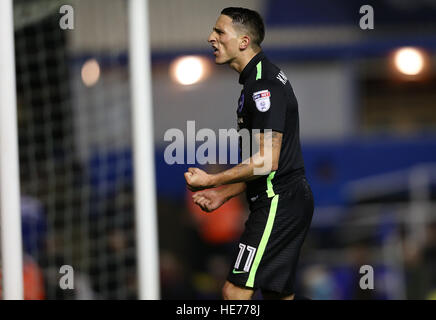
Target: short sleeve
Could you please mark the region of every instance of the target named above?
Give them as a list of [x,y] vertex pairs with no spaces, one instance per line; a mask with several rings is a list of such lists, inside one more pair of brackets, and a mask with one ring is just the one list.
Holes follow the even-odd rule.
[[259,129],[262,131],[266,129],[270,129],[274,131],[284,132],[286,116],[286,107],[287,105],[283,85],[273,82],[275,81],[261,80],[255,83],[249,93],[250,96],[246,96],[247,101],[250,105],[252,129]]

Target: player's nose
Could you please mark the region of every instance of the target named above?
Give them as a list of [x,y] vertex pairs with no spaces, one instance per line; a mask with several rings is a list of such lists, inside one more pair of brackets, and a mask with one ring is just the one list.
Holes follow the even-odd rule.
[[209,36],[207,41],[212,44],[216,41],[216,37],[214,36],[214,32],[211,32]]

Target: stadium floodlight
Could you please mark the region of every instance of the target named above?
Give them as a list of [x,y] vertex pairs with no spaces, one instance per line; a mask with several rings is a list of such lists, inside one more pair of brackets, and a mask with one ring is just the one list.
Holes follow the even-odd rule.
[[185,56],[176,59],[171,65],[170,70],[171,75],[174,80],[179,83],[183,85],[191,85],[197,83],[206,77],[208,66],[206,59],[198,56]]
[[96,59],[90,59],[85,62],[82,67],[81,74],[82,80],[84,84],[88,87],[94,86],[98,81],[100,77],[100,66]]
[[14,33],[12,0],[2,0],[0,4],[0,37],[1,41],[0,56],[0,178],[1,238],[3,293],[3,298],[7,300],[17,300],[23,298],[22,248],[21,230],[19,173],[17,123],[15,62],[14,51]]
[[424,70],[425,64],[425,59],[424,55],[420,49],[412,47],[405,47],[397,50],[394,55],[394,62],[395,66],[399,72],[405,75],[410,76],[415,76],[420,74]]

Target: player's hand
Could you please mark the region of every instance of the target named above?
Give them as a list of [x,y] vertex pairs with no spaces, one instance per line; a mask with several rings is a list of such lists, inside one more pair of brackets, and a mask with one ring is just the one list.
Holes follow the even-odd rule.
[[198,205],[204,211],[209,212],[213,211],[218,208],[223,204],[225,203],[226,199],[222,196],[221,196],[220,192],[216,190],[211,189],[209,190],[204,190],[196,193],[192,196],[194,203]]
[[189,171],[184,173],[185,179],[186,180],[188,189],[192,191],[197,191],[213,187],[212,179],[212,175],[209,174],[202,170],[198,168],[190,168],[187,170]]

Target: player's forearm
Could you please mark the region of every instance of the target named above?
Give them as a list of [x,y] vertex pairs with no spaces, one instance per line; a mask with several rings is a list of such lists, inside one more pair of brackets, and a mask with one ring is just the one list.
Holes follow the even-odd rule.
[[224,186],[225,187],[219,189],[222,196],[222,197],[226,199],[226,201],[232,198],[237,196],[245,191],[246,187],[246,183],[244,182],[240,182],[238,183],[231,184]]
[[261,157],[259,152],[251,157],[247,160],[236,166],[232,168],[217,174],[213,174],[213,185],[218,186],[250,181],[258,178],[261,176],[266,175],[272,171],[277,169],[273,166],[271,158]]
[[260,176],[266,175],[273,171],[277,170],[278,166],[282,141],[282,133],[274,131],[271,132],[261,133],[255,136],[257,142],[259,146],[259,151],[242,163],[230,169],[213,176],[215,186],[241,182],[245,182],[256,179]]

